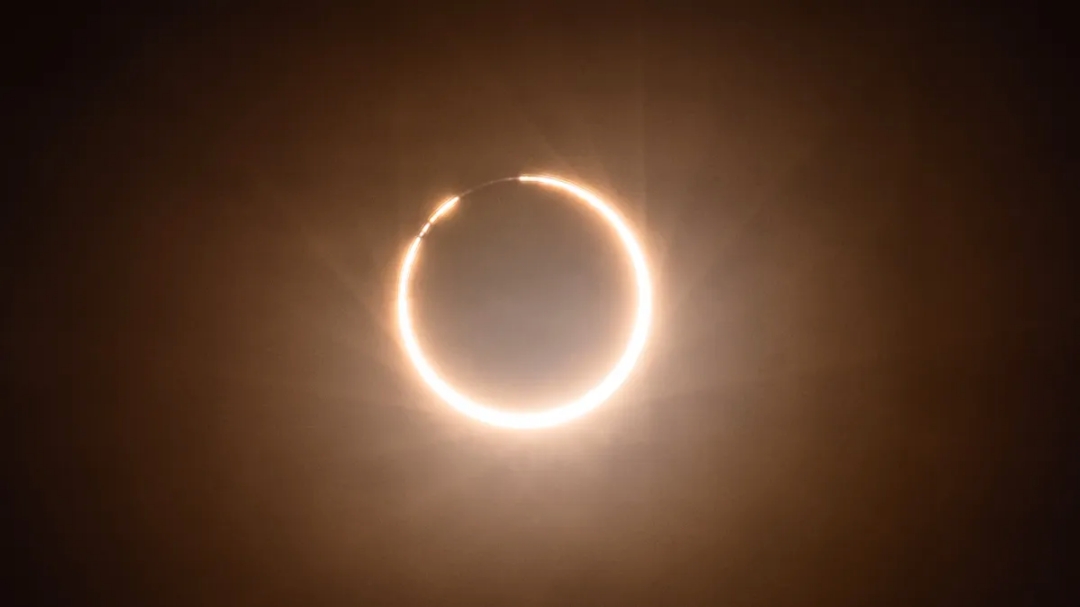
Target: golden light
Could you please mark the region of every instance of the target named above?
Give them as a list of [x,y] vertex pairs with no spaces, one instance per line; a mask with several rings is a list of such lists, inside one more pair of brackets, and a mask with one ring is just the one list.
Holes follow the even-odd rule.
[[456,196],[442,203],[430,217],[409,247],[400,270],[397,298],[398,323],[405,351],[422,379],[442,400],[461,413],[486,424],[515,429],[533,429],[555,426],[577,418],[595,409],[608,399],[627,379],[644,348],[651,323],[653,294],[645,255],[634,234],[617,211],[597,195],[578,185],[561,179],[543,176],[521,175],[516,180],[555,188],[572,195],[598,213],[615,231],[629,256],[635,277],[637,298],[633,327],[623,352],[616,363],[601,381],[575,400],[534,411],[508,411],[470,398],[445,381],[427,359],[419,343],[410,313],[410,293],[411,277],[422,239],[436,222],[455,207],[461,198]]

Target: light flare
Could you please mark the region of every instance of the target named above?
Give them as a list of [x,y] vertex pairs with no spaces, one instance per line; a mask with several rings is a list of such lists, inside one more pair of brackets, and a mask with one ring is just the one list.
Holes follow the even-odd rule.
[[411,243],[401,267],[398,284],[397,309],[399,327],[405,350],[421,377],[438,396],[456,410],[478,421],[495,426],[518,429],[534,429],[555,426],[579,417],[593,410],[603,403],[624,383],[644,349],[652,318],[653,295],[650,276],[644,253],[631,229],[616,210],[595,194],[576,184],[557,178],[545,176],[523,175],[516,179],[524,183],[534,183],[558,189],[571,194],[594,210],[615,230],[631,261],[637,289],[637,303],[634,324],[626,346],[618,361],[600,382],[575,400],[535,411],[509,411],[478,402],[460,392],[441,377],[429,362],[419,344],[410,313],[410,286],[412,273],[423,237],[437,221],[454,207],[461,198],[456,196],[442,203],[431,216]]

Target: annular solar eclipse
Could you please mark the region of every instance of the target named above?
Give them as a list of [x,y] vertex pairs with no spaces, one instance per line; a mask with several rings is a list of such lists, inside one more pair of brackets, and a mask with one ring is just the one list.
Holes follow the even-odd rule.
[[598,195],[581,186],[565,180],[548,176],[523,175],[499,181],[513,181],[556,189],[582,203],[598,214],[616,234],[630,260],[635,280],[636,304],[631,331],[624,348],[616,363],[598,383],[572,401],[555,403],[538,410],[514,411],[489,402],[479,402],[448,382],[439,374],[422,349],[413,322],[410,300],[411,279],[425,235],[461,201],[461,195],[451,198],[440,204],[412,241],[400,268],[396,301],[399,330],[403,346],[412,364],[422,379],[436,395],[457,411],[475,420],[494,426],[517,429],[535,429],[555,426],[583,416],[603,404],[625,382],[642,353],[649,333],[653,308],[653,293],[646,257],[636,236],[618,211]]

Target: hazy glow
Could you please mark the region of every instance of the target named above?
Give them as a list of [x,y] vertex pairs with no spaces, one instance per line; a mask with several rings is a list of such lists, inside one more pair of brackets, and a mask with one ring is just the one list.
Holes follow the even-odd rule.
[[575,184],[552,177],[524,175],[517,178],[519,182],[534,183],[556,188],[573,195],[599,213],[616,232],[630,257],[635,275],[637,291],[637,306],[631,335],[619,360],[600,382],[575,400],[535,411],[513,412],[477,402],[450,385],[437,373],[428,361],[419,344],[410,313],[410,294],[411,276],[423,237],[435,222],[455,206],[460,197],[451,198],[438,207],[410,245],[401,267],[398,286],[397,307],[399,327],[406,352],[422,378],[440,398],[461,413],[484,423],[508,428],[529,429],[554,426],[581,416],[599,406],[624,383],[644,348],[652,317],[652,287],[644,254],[633,233],[618,212],[595,194]]

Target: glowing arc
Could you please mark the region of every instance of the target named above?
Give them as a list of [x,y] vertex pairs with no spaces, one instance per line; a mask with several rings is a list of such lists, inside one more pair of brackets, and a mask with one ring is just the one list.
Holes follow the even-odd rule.
[[618,361],[600,382],[575,400],[538,411],[512,412],[479,403],[461,393],[442,378],[427,360],[417,338],[410,313],[409,286],[422,239],[436,222],[455,207],[461,196],[456,196],[443,202],[430,217],[408,248],[400,270],[397,297],[397,312],[399,328],[405,350],[423,380],[439,397],[456,410],[483,423],[507,428],[532,429],[552,427],[582,416],[604,403],[626,380],[644,349],[651,323],[653,300],[651,281],[644,253],[635,236],[619,213],[594,193],[573,183],[555,177],[522,175],[515,180],[525,183],[535,183],[559,189],[573,195],[599,213],[617,233],[632,263],[637,289],[637,305],[633,329],[623,352]]

